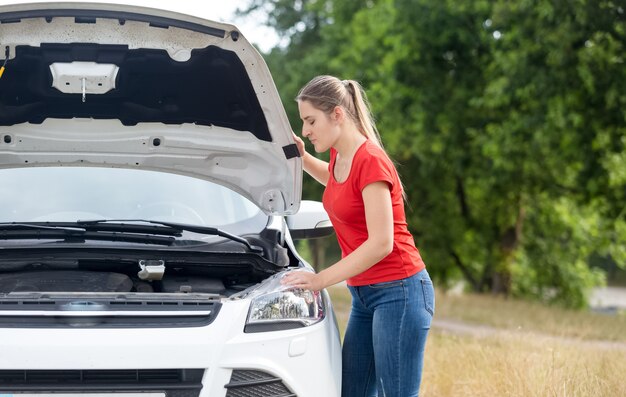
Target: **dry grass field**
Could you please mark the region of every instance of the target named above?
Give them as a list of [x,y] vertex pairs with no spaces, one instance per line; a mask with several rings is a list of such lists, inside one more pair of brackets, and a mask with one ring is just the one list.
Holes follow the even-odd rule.
[[[626,319],[624,315],[612,316],[550,308],[537,304],[485,296],[464,295],[458,296],[437,293],[435,324],[427,342],[424,372],[420,396],[432,397],[459,396],[514,396],[587,397],[626,396]],[[329,288],[343,335],[350,304],[350,297],[345,286]]]

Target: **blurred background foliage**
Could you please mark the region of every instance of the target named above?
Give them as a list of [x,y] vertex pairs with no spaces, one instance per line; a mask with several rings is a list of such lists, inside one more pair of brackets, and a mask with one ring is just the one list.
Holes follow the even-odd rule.
[[[265,55],[296,134],[301,126],[294,99],[299,89],[315,75],[330,74],[360,81],[366,89],[387,151],[395,161],[408,194],[407,221],[436,284],[445,287],[462,280],[474,291],[520,296],[576,308],[585,307],[590,289],[606,282],[607,270],[626,267],[626,131],[625,2],[608,0],[341,0],[251,0],[241,14],[264,10],[269,24],[286,40]],[[331,264],[338,252],[332,238],[314,242],[310,248],[319,265]],[[322,187],[305,175],[303,198],[321,200]]]

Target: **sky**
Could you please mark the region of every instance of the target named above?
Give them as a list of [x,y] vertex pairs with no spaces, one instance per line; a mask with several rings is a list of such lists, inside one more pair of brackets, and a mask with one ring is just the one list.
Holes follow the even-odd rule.
[[[280,39],[272,29],[262,25],[263,18],[258,16],[256,17],[236,18],[234,14],[238,6],[244,6],[249,1],[245,0],[90,0],[91,3],[114,3],[134,5],[171,10],[215,21],[232,23],[238,27],[241,32],[249,41],[258,46],[263,51],[267,51],[273,47]],[[34,0],[30,1],[18,0],[0,0],[0,5],[23,3],[32,3],[55,2],[51,0]],[[66,0],[63,2],[78,2],[75,0]]]

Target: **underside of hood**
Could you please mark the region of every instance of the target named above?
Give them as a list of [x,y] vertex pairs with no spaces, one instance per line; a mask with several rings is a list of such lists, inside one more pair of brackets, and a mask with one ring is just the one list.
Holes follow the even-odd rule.
[[297,211],[300,200],[302,165],[285,112],[264,60],[235,27],[176,13],[133,6],[81,3],[40,3],[0,6],[0,61],[6,65],[0,81],[0,168],[63,165],[129,167],[177,173],[218,182],[246,196],[268,214],[289,214]]

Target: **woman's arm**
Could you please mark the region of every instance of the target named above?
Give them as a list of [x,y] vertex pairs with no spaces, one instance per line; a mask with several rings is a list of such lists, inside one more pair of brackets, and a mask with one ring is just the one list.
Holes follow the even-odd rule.
[[301,156],[303,160],[303,164],[304,170],[316,180],[323,185],[326,186],[330,175],[328,169],[328,162],[318,159],[307,152],[306,152],[304,143],[302,139],[294,134],[294,138],[299,151]]
[[326,186],[330,175],[328,168],[328,163],[315,157],[308,153],[303,156],[303,162],[304,170],[316,180],[323,185]]
[[375,182],[366,186],[362,192],[365,208],[366,224],[368,232],[368,239],[350,254],[331,266],[316,274],[305,272],[290,272],[283,279],[283,283],[294,287],[317,291],[359,274],[365,271],[388,255],[393,250],[393,217],[391,196],[388,183],[383,182]]

